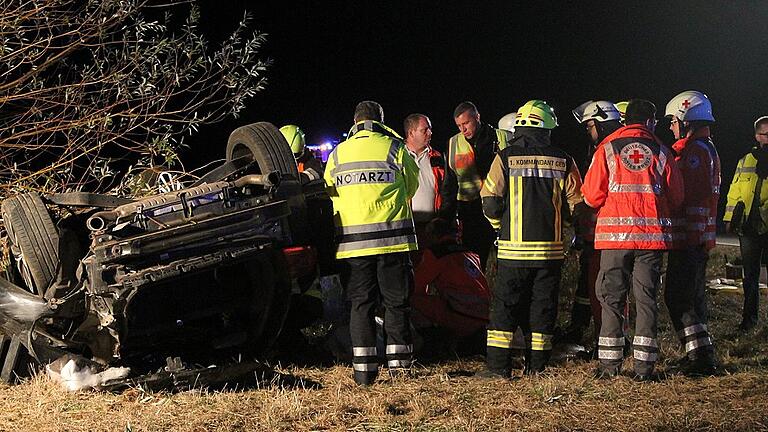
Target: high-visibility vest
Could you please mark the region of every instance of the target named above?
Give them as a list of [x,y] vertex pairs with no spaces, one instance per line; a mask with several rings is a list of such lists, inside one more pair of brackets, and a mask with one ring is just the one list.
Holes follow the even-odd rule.
[[[729,223],[732,219],[733,211],[739,201],[744,202],[744,214],[745,222],[753,207],[753,203],[759,178],[756,172],[757,160],[754,155],[750,152],[740,159],[737,165],[727,196],[727,203],[723,220]],[[760,211],[761,215],[768,215],[768,181],[764,178],[760,185],[759,200],[756,204]]]
[[[448,162],[449,166],[456,174],[458,186],[457,195],[457,200],[462,201],[472,201],[479,198],[484,179],[480,175],[476,167],[475,152],[472,146],[461,133],[453,136],[449,141],[449,155]],[[498,129],[493,129],[497,138],[494,144],[494,153],[507,147],[510,141],[509,132]]]
[[324,175],[329,195],[333,201],[337,246],[336,258],[347,258],[410,251],[417,248],[412,212],[409,203],[418,186],[418,167],[407,151],[399,136],[383,124],[373,121],[362,121],[353,126],[348,139],[337,146],[330,154]]
[[564,248],[562,231],[564,207],[572,208],[582,202],[580,190],[581,178],[577,167],[571,156],[559,148],[550,145],[526,147],[511,146],[499,152],[492,165],[481,194],[486,208],[486,197],[504,198],[504,208],[500,223],[497,259],[510,260],[524,266],[539,266],[548,261],[564,259]]
[[684,197],[683,179],[671,151],[660,143],[653,133],[642,125],[632,124],[619,129],[604,139],[595,152],[582,188],[585,204],[598,209],[594,243],[596,249],[665,250],[676,248],[685,240],[684,226],[686,221],[679,217]]
[[720,193],[720,160],[716,149],[709,135],[709,128],[705,127],[696,131],[692,136],[681,139],[673,144],[678,166],[683,176],[685,188],[685,196],[683,204],[683,212],[686,222],[687,246],[693,247],[703,245],[705,249],[709,250],[715,247],[716,237],[716,223],[717,209]]

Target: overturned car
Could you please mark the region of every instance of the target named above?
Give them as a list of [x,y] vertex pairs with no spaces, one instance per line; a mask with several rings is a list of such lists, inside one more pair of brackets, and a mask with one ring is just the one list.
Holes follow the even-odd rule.
[[279,334],[289,306],[291,289],[304,286],[315,277],[319,264],[332,262],[332,208],[320,181],[302,181],[289,146],[276,128],[269,123],[257,123],[236,129],[228,140],[225,162],[185,189],[139,199],[84,193],[45,194],[27,193],[6,199],[2,204],[4,256],[7,262],[4,278],[0,278],[0,379],[8,383],[28,374],[30,364],[44,365],[71,353],[100,366],[122,365],[131,368],[133,374],[149,373],[173,359],[203,365],[243,355],[255,357],[267,350]]

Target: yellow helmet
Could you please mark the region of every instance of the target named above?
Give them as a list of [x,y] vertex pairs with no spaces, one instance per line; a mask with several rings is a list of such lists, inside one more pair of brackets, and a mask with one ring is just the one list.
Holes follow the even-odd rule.
[[544,100],[530,100],[518,109],[515,121],[515,127],[523,126],[524,127],[531,127],[547,129],[553,129],[558,126],[557,119],[553,109]]
[[305,134],[298,126],[294,125],[287,125],[280,128],[280,131],[283,135],[290,146],[291,150],[294,155],[299,155],[303,153],[305,145]]
[[626,113],[626,109],[629,103],[628,101],[620,101],[622,102],[618,102],[615,104],[619,111],[621,118],[621,122],[624,123],[625,121]]

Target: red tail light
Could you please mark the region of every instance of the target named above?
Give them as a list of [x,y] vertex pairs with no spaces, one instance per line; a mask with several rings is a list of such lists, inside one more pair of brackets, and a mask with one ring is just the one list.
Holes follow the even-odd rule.
[[299,278],[305,276],[313,275],[316,271],[317,261],[317,251],[311,246],[296,246],[294,247],[283,248],[283,252],[287,262],[290,276],[293,278]]

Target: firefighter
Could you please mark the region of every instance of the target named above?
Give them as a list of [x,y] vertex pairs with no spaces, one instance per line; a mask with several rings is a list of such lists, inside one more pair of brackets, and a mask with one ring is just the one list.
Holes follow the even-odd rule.
[[280,128],[281,132],[290,146],[293,154],[296,161],[299,173],[303,173],[302,177],[306,181],[321,179],[323,175],[323,165],[321,161],[305,146],[305,135],[301,128],[295,125],[287,125]]
[[[601,309],[595,293],[595,283],[599,268],[600,252],[594,249],[594,232],[596,220],[596,211],[591,208],[584,212],[584,219],[577,222],[577,238],[575,242],[580,250],[579,257],[579,277],[571,313],[571,320],[563,335],[562,342],[580,343],[582,336],[590,321],[590,317],[594,317],[595,333],[599,333],[601,321]],[[587,101],[572,111],[576,119],[585,129],[590,139],[590,144],[587,152],[590,160],[597,145],[606,137],[622,126],[620,113],[618,109],[612,102],[602,100],[600,101]]]
[[754,124],[755,137],[757,144],[752,150],[739,160],[728,194],[724,219],[727,231],[734,231],[739,235],[739,239],[744,272],[744,302],[742,320],[738,328],[739,332],[748,332],[756,327],[758,320],[760,293],[758,284],[762,259],[768,252],[768,180],[768,115],[757,119]]
[[552,340],[557,314],[560,279],[564,255],[562,229],[564,207],[571,209],[582,203],[580,190],[581,180],[578,169],[571,156],[550,143],[551,130],[557,126],[557,120],[552,108],[543,100],[530,100],[517,111],[513,143],[495,156],[481,193],[484,213],[493,226],[499,227],[498,250],[498,271],[492,296],[487,338],[487,369],[477,375],[483,378],[510,378],[513,335],[518,326],[528,337],[526,343],[525,374],[534,374],[544,370],[552,351]]
[[492,161],[497,152],[507,146],[512,136],[510,132],[493,128],[490,124],[482,123],[476,106],[471,102],[466,101],[459,104],[454,111],[453,117],[460,132],[449,139],[444,184],[441,191],[442,197],[440,216],[451,221],[458,217],[461,227],[461,242],[479,255],[484,269],[495,237],[495,232],[483,215],[480,192]]
[[676,217],[682,204],[684,192],[682,177],[672,154],[654,134],[656,108],[650,101],[635,99],[628,104],[626,115],[626,125],[604,139],[596,151],[582,187],[585,203],[598,210],[594,247],[602,252],[596,292],[602,308],[602,322],[598,344],[598,356],[600,363],[597,372],[598,379],[618,376],[623,359],[624,337],[623,326],[625,305],[629,286],[625,281],[632,280],[632,287],[636,302],[637,315],[633,343],[635,380],[642,381],[652,380],[654,366],[658,357],[656,296],[660,282],[663,252],[672,248],[674,241],[680,239]]
[[667,264],[665,300],[673,325],[686,352],[685,361],[681,364],[683,372],[690,375],[711,374],[715,372],[714,351],[707,327],[706,282],[706,267],[710,250],[715,247],[717,209],[720,191],[720,159],[710,135],[710,126],[714,121],[711,104],[706,95],[697,91],[684,91],[670,100],[665,109],[665,116],[670,119],[670,128],[677,140],[672,146],[676,161],[684,180],[685,194],[681,216],[685,219],[686,238],[679,249],[670,251]]
[[384,327],[386,334],[386,359],[391,374],[401,373],[410,367],[413,348],[409,324],[409,294],[413,287],[413,272],[409,253],[417,248],[413,219],[409,201],[415,194],[418,184],[418,167],[407,151],[399,135],[383,124],[383,110],[377,102],[363,101],[356,106],[353,125],[346,139],[330,153],[324,177],[333,203],[337,238],[336,258],[340,261],[342,281],[351,304],[350,332],[353,349],[353,366],[355,382],[360,385],[371,385],[378,374],[378,364],[374,315],[380,298],[384,308]]

